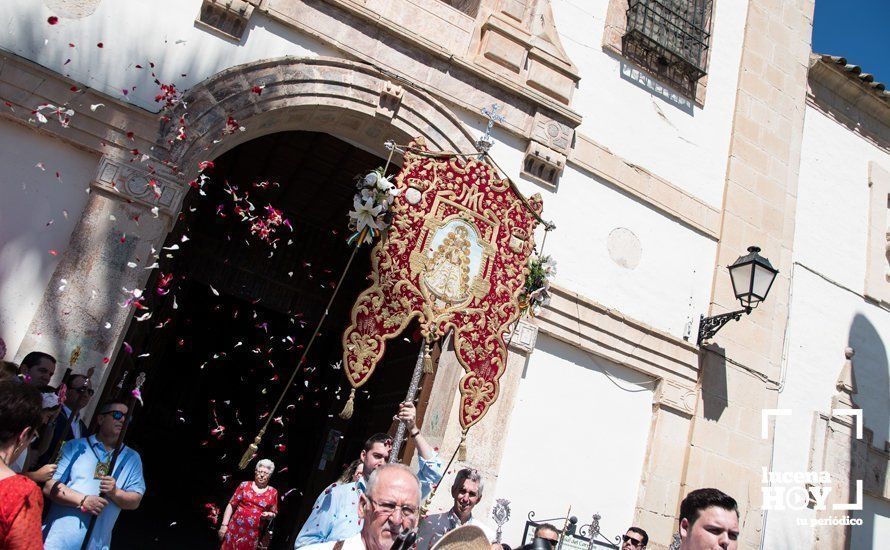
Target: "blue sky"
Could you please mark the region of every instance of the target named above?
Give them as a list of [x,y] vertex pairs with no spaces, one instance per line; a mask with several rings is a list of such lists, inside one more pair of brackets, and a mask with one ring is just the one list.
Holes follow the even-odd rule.
[[845,57],[849,63],[862,66],[863,72],[875,74],[875,80],[885,83],[890,87],[890,0],[816,0],[815,7],[812,48],[815,53],[836,55]]

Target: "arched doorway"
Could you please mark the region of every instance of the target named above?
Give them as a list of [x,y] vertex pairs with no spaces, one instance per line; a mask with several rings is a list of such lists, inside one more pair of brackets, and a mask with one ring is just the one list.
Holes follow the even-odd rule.
[[[139,309],[124,338],[133,353],[120,352],[109,380],[114,385],[124,369],[148,372],[146,402],[131,426],[127,442],[142,453],[148,490],[140,510],[122,514],[115,532],[115,545],[128,548],[212,548],[216,543],[210,513],[213,506],[222,508],[239,482],[252,476],[252,468],[240,473],[236,464],[286,381],[322,312],[348,256],[346,222],[355,189],[354,177],[384,163],[383,159],[326,133],[290,131],[267,134],[232,148],[218,158],[202,193],[192,190],[184,202],[176,225],[160,250],[160,264],[146,286],[152,316],[140,321]],[[374,381],[358,393],[357,413],[349,423],[336,417],[347,396],[342,373],[336,365],[342,354],[340,339],[354,298],[364,288],[369,264],[367,248],[361,250],[285,403],[264,439],[259,456],[273,459],[278,467],[272,483],[284,497],[274,546],[282,549],[321,489],[337,477],[370,433],[389,430],[398,402],[404,398],[417,350],[410,331],[390,346]],[[249,202],[260,215],[268,205],[282,211],[291,228],[278,226],[273,245],[255,236],[237,212]]]

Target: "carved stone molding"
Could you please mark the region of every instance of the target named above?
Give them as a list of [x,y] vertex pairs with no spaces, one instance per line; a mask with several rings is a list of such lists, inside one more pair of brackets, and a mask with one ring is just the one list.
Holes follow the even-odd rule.
[[568,57],[559,39],[554,23],[549,0],[513,0],[504,3],[501,9],[492,13],[482,25],[476,59],[477,63],[501,75],[528,86],[567,105],[571,102],[572,96],[580,77],[577,69]]
[[568,155],[572,147],[575,130],[538,110],[535,114],[531,136],[532,139],[563,155]]
[[541,182],[552,186],[556,186],[559,178],[565,166],[566,156],[534,140],[529,142],[525,155],[522,170],[523,174]]
[[694,415],[697,394],[694,383],[689,382],[685,384],[679,382],[673,379],[664,379],[658,384],[654,398],[655,402],[660,406],[670,408],[689,416]]
[[509,351],[518,352],[522,354],[529,354],[534,349],[538,332],[538,327],[533,324],[528,320],[524,319],[518,321],[516,326],[508,339]]
[[260,4],[260,0],[204,0],[201,7],[196,23],[201,26],[211,29],[229,38],[240,41],[255,7]]
[[400,105],[405,92],[403,87],[395,84],[389,81],[384,81],[381,86],[380,95],[376,111],[376,115],[389,119],[393,118]]
[[155,207],[171,216],[175,216],[186,193],[187,188],[172,181],[103,156],[101,160],[93,186],[108,192],[113,195],[145,205],[151,208]]

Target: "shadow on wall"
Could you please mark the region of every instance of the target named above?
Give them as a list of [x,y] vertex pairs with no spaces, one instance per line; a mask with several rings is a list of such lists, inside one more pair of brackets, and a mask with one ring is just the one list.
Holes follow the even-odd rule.
[[[854,349],[853,372],[858,392],[852,398],[862,412],[864,425],[872,430],[874,437],[873,445],[883,451],[890,429],[890,369],[885,344],[873,324],[863,314],[856,314],[851,325],[848,338],[848,345]],[[853,514],[863,520],[862,526],[852,527],[851,539],[855,542],[852,548],[877,548],[874,538],[875,523],[878,518],[877,510],[866,504],[862,510]],[[877,481],[887,479],[887,462],[878,460],[858,470],[865,474],[864,488],[880,486]],[[865,445],[851,445],[851,463],[853,471],[857,470],[854,461],[867,459],[870,454]],[[855,476],[851,476],[849,488],[852,502],[856,495]]]
[[701,386],[702,413],[705,420],[718,421],[728,406],[728,393],[725,354],[725,349],[715,344],[701,347],[703,353],[699,355]]

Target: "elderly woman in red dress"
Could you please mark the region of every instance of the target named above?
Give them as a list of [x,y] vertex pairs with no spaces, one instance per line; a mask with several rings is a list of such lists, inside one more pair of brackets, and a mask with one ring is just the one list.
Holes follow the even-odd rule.
[[275,488],[269,486],[269,480],[276,467],[271,460],[263,459],[258,462],[255,469],[255,477],[253,482],[241,482],[225,509],[219,533],[222,543],[221,550],[255,550],[261,537],[262,518],[266,517],[270,519],[278,513],[278,494]]

